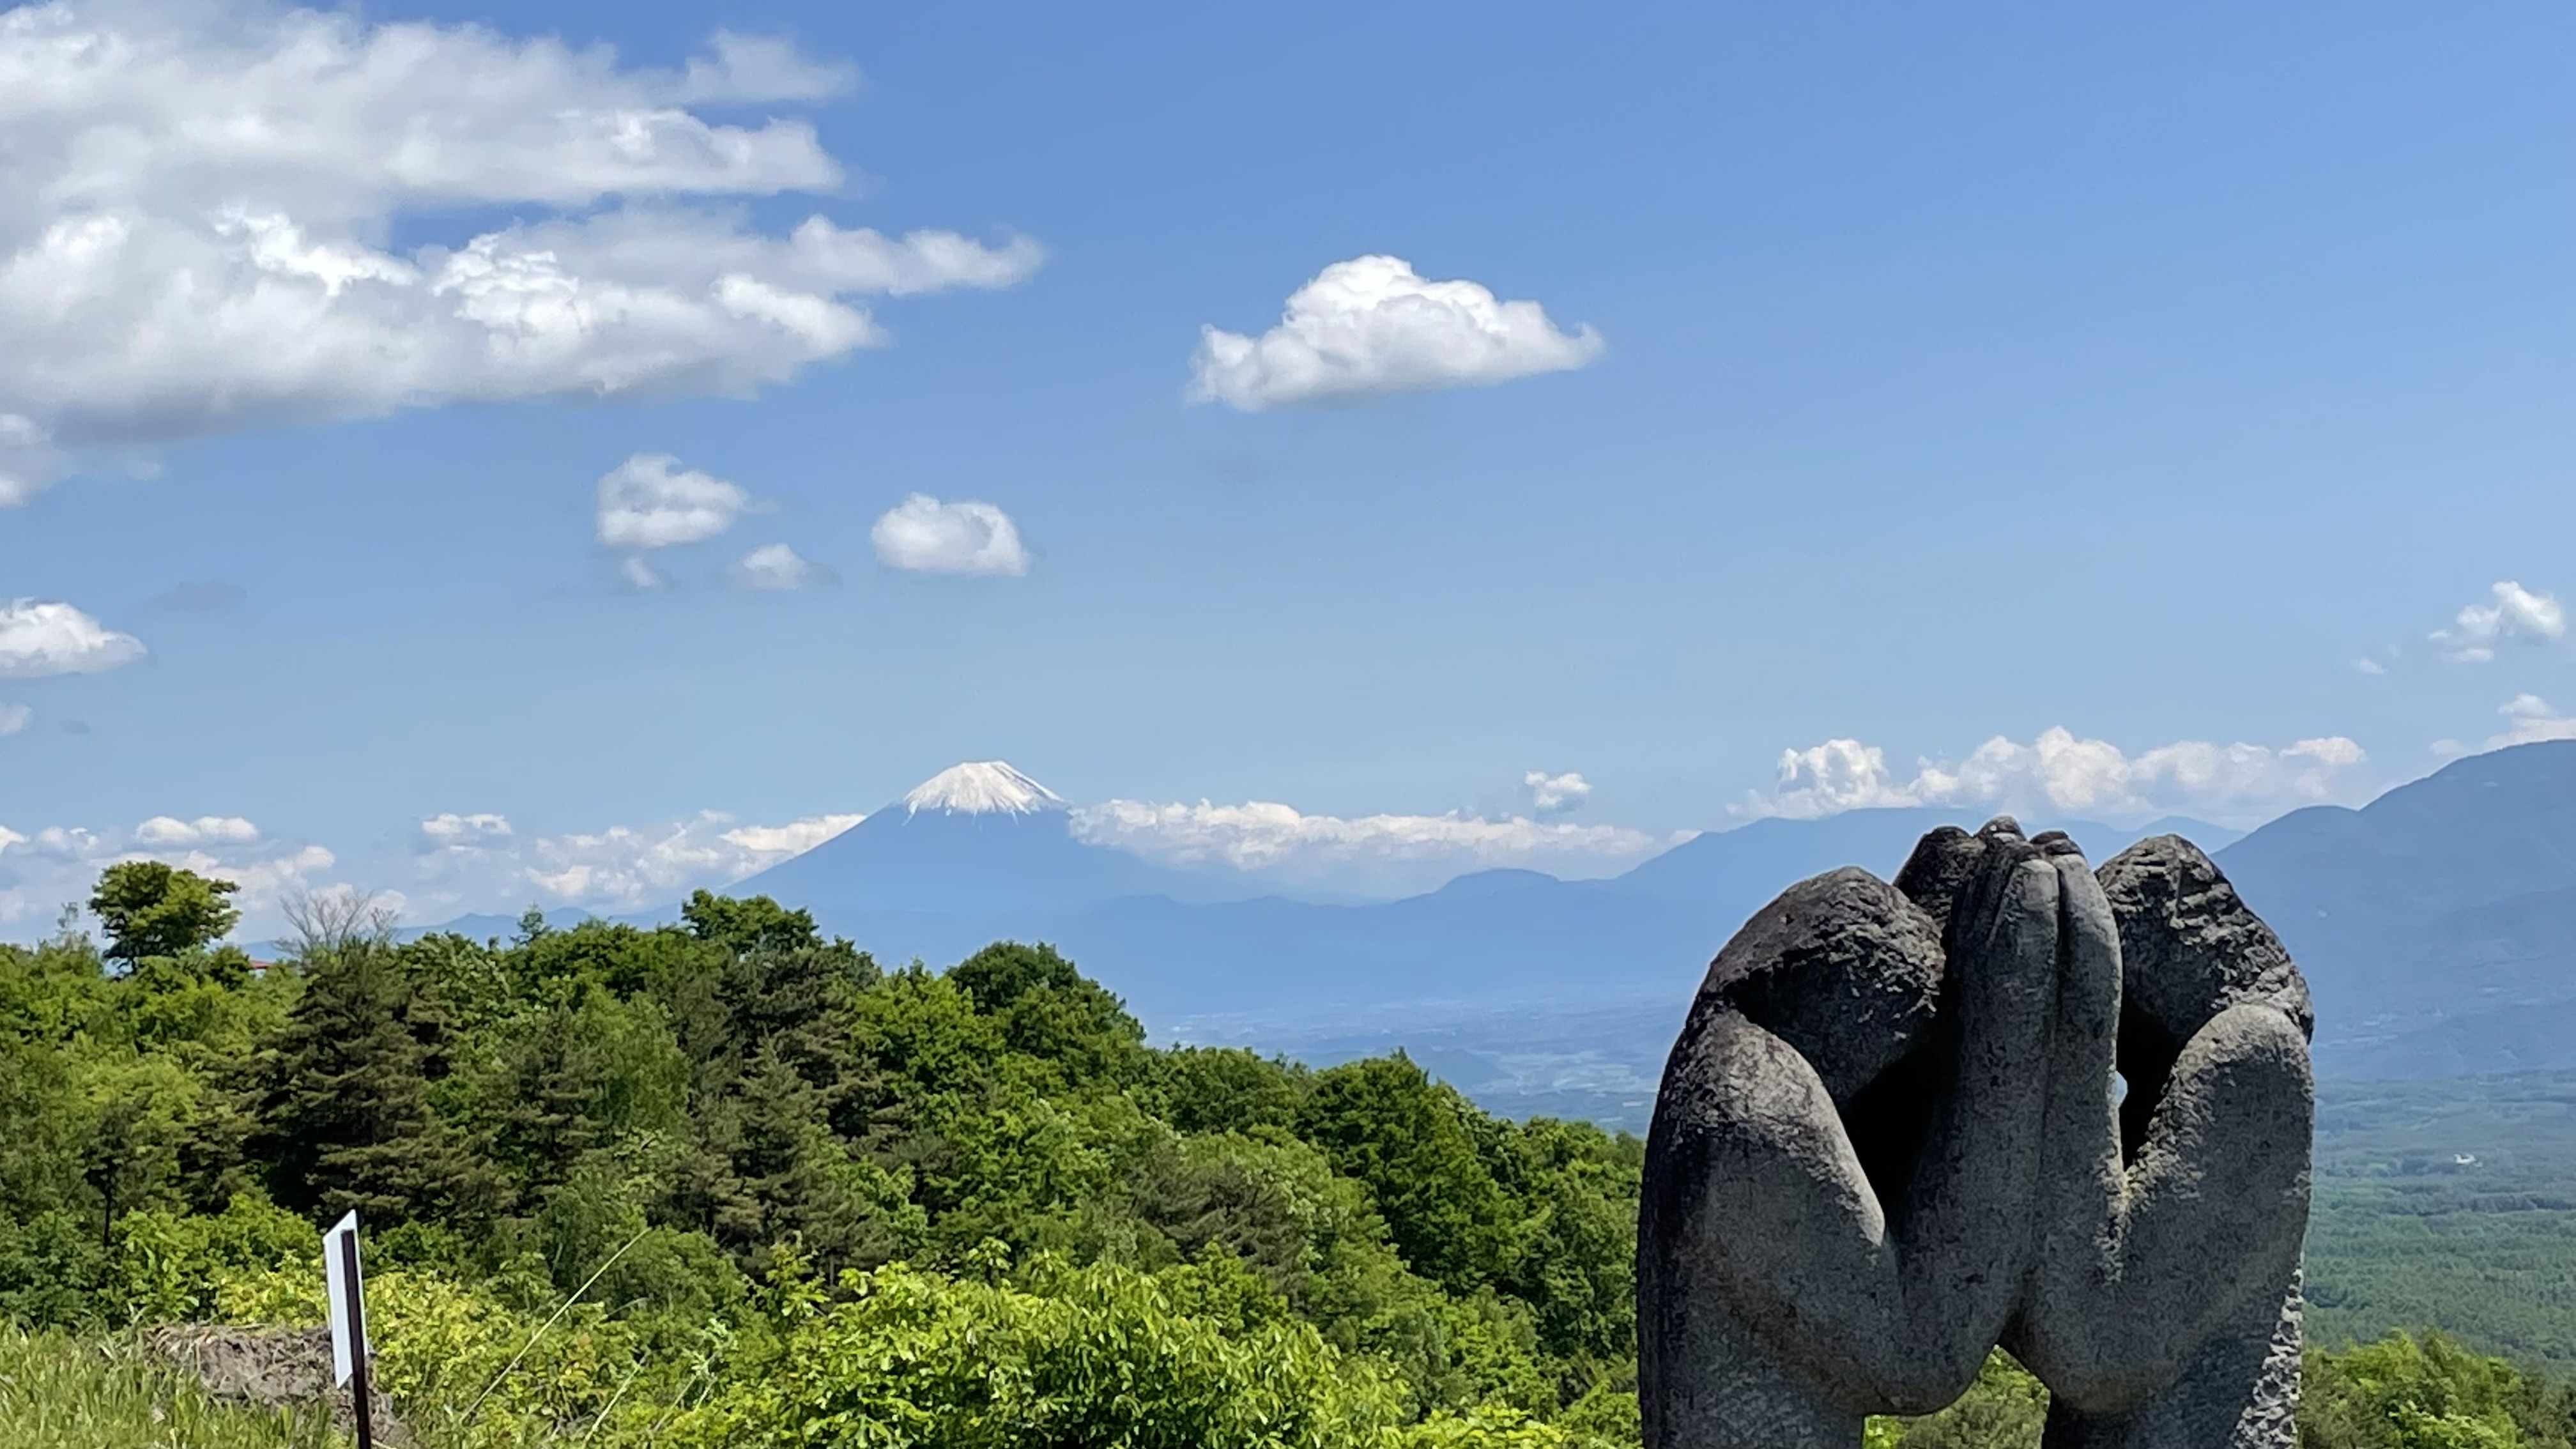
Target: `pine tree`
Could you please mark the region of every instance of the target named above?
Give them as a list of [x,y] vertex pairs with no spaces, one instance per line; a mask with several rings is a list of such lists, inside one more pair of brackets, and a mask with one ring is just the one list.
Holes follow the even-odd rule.
[[309,961],[309,977],[288,1021],[261,1063],[258,1152],[267,1159],[269,1191],[284,1206],[328,1217],[352,1207],[385,1224],[420,1216],[472,1218],[494,1207],[497,1177],[431,1109],[430,1088],[448,1070],[449,1024],[435,999],[418,988],[392,950],[362,942]]

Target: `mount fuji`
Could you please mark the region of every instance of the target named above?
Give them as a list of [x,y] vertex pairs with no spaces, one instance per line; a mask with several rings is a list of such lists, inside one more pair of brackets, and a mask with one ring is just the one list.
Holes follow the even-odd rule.
[[882,916],[1010,915],[1084,909],[1125,897],[1157,896],[1195,903],[1260,895],[1260,887],[1167,869],[1120,850],[1084,843],[1073,834],[1070,804],[1005,761],[960,763],[935,775],[894,802],[812,849],[728,887],[736,895],[763,895],[810,910],[827,923]]

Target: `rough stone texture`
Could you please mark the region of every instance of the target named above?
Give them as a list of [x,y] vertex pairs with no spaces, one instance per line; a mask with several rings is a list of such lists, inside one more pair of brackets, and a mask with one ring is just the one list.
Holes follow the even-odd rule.
[[[1954,1400],[2001,1341],[2051,1387],[2050,1449],[2283,1449],[2292,1442],[2310,1121],[2307,993],[2286,953],[2200,852],[2173,836],[2141,843],[2095,874],[2063,834],[2026,839],[2008,818],[1971,835],[1947,828],[1924,838],[1891,886],[1853,869],[1802,882],[1755,916],[1714,961],[1667,1067],[1648,1144],[1639,1251],[1640,1389],[1648,1449],[1789,1449],[1857,1444],[1863,1415],[1926,1412]],[[2114,1066],[2130,1085],[2125,1105],[2114,1102]]]
[[2030,1067],[2044,1051],[2057,974],[2059,869],[2014,830],[1988,832],[1950,912],[1945,953],[1939,923],[1893,887],[1857,869],[1805,881],[1755,916],[1713,963],[1668,1065],[1647,1149],[1639,1260],[1640,1382],[1647,1444],[1704,1449],[1856,1445],[1864,1415],[1933,1411],[1965,1390],[2014,1308],[2031,1251],[2046,1076]]
[[[2167,835],[2138,844],[2106,864],[2086,906],[2115,922],[2117,972],[2107,985],[2091,972],[2067,996],[2051,1066],[2050,1157],[2043,1167],[2041,1248],[2023,1307],[2004,1343],[2051,1388],[2050,1449],[2265,1449],[2289,1445],[2297,1388],[2298,1260],[2307,1221],[2313,1098],[2306,1043],[2312,1021],[2306,987],[2273,933],[2248,911],[2214,865],[2186,841]],[[2130,1089],[2116,1108],[2106,1086],[2115,1063]]]
[[1967,885],[1983,855],[1985,834],[2009,828],[2018,835],[2018,824],[2003,816],[1975,837],[1955,826],[1943,826],[1922,837],[1894,880],[1896,888],[1945,930],[1953,902]]

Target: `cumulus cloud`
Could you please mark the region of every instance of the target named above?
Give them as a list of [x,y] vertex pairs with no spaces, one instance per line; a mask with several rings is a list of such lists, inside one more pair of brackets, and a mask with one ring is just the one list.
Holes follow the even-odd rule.
[[1545,822],[1517,816],[1496,819],[1456,812],[1437,815],[1384,814],[1351,818],[1306,814],[1281,803],[1195,804],[1115,800],[1074,810],[1071,825],[1078,838],[1184,868],[1217,866],[1272,876],[1286,883],[1389,895],[1429,888],[1467,871],[1506,866],[1544,870],[1568,877],[1614,874],[1676,842],[1676,838],[1618,826]]
[[1025,575],[1031,562],[1013,521],[997,506],[979,501],[946,502],[916,492],[878,518],[870,531],[878,558],[888,566],[909,571],[977,575]]
[[1600,357],[1604,342],[1589,326],[1560,331],[1536,301],[1500,301],[1484,286],[1467,280],[1427,281],[1400,257],[1370,255],[1331,264],[1289,298],[1280,323],[1256,338],[1204,326],[1189,395],[1193,402],[1216,401],[1246,412],[1302,403],[1467,385],[1489,385],[1533,374],[1579,368]]
[[418,825],[419,837],[430,848],[476,847],[513,836],[514,830],[507,817],[497,813],[465,813],[448,812],[423,818]]
[[725,832],[721,839],[771,863],[766,857],[786,858],[803,853],[858,824],[865,817],[860,814],[833,814],[806,818],[777,826],[744,826]]
[[676,580],[640,556],[630,555],[619,562],[619,578],[623,587],[633,592],[649,592],[673,587]]
[[16,735],[27,729],[33,718],[33,710],[24,704],[0,704],[0,737]]
[[749,495],[737,485],[700,471],[683,468],[676,456],[636,453],[597,481],[595,528],[598,541],[609,548],[645,550],[703,541],[726,531],[750,503]]
[[242,889],[233,899],[245,918],[235,937],[248,940],[281,924],[280,908],[285,900],[323,885],[319,878],[337,864],[333,853],[321,845],[268,839],[251,821],[239,817],[203,816],[188,819],[161,814],[125,830],[54,826],[23,833],[0,826],[0,927],[49,922],[64,906],[86,900],[100,871],[120,861],[152,859],[237,883]]
[[[804,119],[719,124],[691,107],[809,103],[846,87],[847,69],[808,59],[783,42],[727,35],[680,71],[627,67],[610,51],[464,25],[283,8],[260,0],[58,0],[0,12],[0,128],[11,140],[0,189],[0,455],[0,503],[22,501],[86,453],[119,452],[274,422],[345,419],[458,402],[745,393],[884,338],[861,298],[1015,284],[1042,260],[1033,242],[990,245],[942,230],[891,237],[812,215],[782,235],[753,226],[744,199],[838,188],[845,173]],[[456,217],[514,217],[477,231]],[[424,239],[399,251],[384,240],[399,233]]]
[[2540,643],[2558,640],[2566,634],[2567,622],[2564,606],[2549,594],[2527,590],[2514,580],[2493,583],[2491,602],[2470,604],[2459,611],[2452,627],[2434,632],[2429,638],[2452,659],[2464,662],[2485,662],[2493,660],[2498,643],[2509,641]]
[[719,30],[709,42],[713,55],[691,58],[672,90],[670,99],[683,104],[719,104],[749,102],[822,101],[843,94],[853,87],[858,78],[855,68],[844,63],[820,62],[803,55],[790,44],[774,37],[750,36]]
[[246,818],[204,816],[189,820],[164,815],[149,818],[136,827],[133,837],[137,844],[155,849],[165,848],[254,843],[262,837],[258,828]]
[[2132,755],[2107,740],[2079,738],[2065,728],[2052,728],[2026,744],[1997,735],[1954,767],[1923,760],[1909,778],[1891,769],[1881,748],[1847,738],[1782,753],[1776,790],[1735,807],[1739,815],[1814,818],[1852,809],[1954,805],[2134,818],[2179,811],[2225,819],[2251,819],[2296,806],[2351,797],[2367,786],[2354,772],[2368,758],[2358,743],[2340,736],[2303,739],[2284,747],[2187,741],[2160,746]]
[[98,673],[137,661],[147,652],[136,637],[106,628],[96,619],[68,603],[19,598],[0,605],[0,678],[34,678],[58,675]]
[[512,908],[535,898],[547,903],[616,911],[666,903],[698,888],[724,886],[800,853],[861,821],[861,814],[824,814],[776,825],[740,824],[720,812],[703,812],[689,819],[657,825],[526,837],[499,815],[442,814],[421,821],[422,848],[415,863],[424,888],[413,893],[416,907],[453,911]]
[[2494,748],[2552,740],[2576,738],[2576,716],[2561,715],[2546,700],[2529,693],[2522,693],[2504,705],[2498,711],[2508,722],[2505,732],[2488,739],[2488,748]]
[[729,576],[736,587],[756,591],[788,591],[837,583],[837,577],[829,568],[801,556],[785,543],[777,543],[756,548],[731,565]]
[[1525,772],[1523,783],[1530,796],[1532,808],[1542,814],[1559,813],[1577,808],[1589,797],[1593,787],[1580,773],[1570,772],[1553,776],[1542,770]]

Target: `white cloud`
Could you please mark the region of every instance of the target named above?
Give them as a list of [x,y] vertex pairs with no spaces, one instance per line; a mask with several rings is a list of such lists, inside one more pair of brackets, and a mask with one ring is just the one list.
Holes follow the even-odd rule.
[[[776,824],[740,823],[716,811],[664,824],[530,837],[498,812],[443,812],[418,820],[408,870],[400,888],[374,890],[374,903],[402,912],[412,924],[427,924],[476,910],[516,911],[532,901],[619,911],[669,903],[700,887],[721,887],[798,854],[860,822],[859,814],[821,814]],[[332,851],[316,844],[268,839],[251,821],[237,817],[162,815],[124,831],[52,827],[23,833],[0,825],[0,926],[47,925],[64,904],[87,899],[99,871],[120,860],[153,858],[240,883],[244,921],[235,939],[258,941],[285,931],[282,904],[297,895],[355,889],[330,877],[338,863]]]
[[[714,123],[692,105],[796,105],[839,92],[850,74],[771,40],[719,34],[710,54],[675,72],[623,66],[612,52],[456,23],[385,22],[243,0],[59,0],[0,12],[0,334],[0,503],[21,501],[86,454],[113,453],[274,422],[344,419],[458,402],[747,392],[884,338],[859,297],[1014,284],[1042,260],[1032,242],[988,246],[946,231],[891,237],[812,216],[782,236],[754,229],[742,199],[839,188],[845,173],[803,119]],[[419,230],[423,243],[390,251],[388,236]],[[479,232],[454,218],[512,216]]]
[[838,581],[830,569],[795,553],[787,544],[777,543],[756,548],[732,565],[729,574],[736,587],[756,591],[787,591],[828,585]]
[[776,825],[739,825],[720,812],[704,812],[685,820],[644,827],[613,826],[594,832],[521,837],[500,816],[442,815],[423,820],[421,833],[435,844],[415,861],[425,889],[414,893],[415,909],[452,912],[523,907],[532,896],[550,904],[626,910],[667,903],[699,887],[722,887],[800,853],[859,822],[860,814],[825,814]]
[[2277,749],[2242,743],[2177,742],[2130,755],[2109,741],[2079,738],[2063,728],[2051,728],[2026,745],[1997,735],[1955,767],[1919,760],[1915,775],[1903,779],[1888,767],[1883,750],[1846,737],[1783,753],[1778,764],[1779,785],[1772,794],[1752,796],[1736,814],[1812,818],[1852,809],[1963,804],[1994,808],[2137,818],[2179,811],[2225,819],[2253,819],[2295,806],[2351,797],[2367,784],[2352,772],[2368,758],[2357,742],[2339,736],[2304,739]]
[[1389,895],[1430,888],[1466,871],[1505,866],[1544,870],[1567,876],[1608,876],[1668,847],[1678,838],[1623,827],[1544,822],[1516,816],[1498,820],[1456,812],[1437,815],[1384,814],[1350,818],[1305,814],[1283,803],[1258,802],[1230,805],[1111,801],[1073,811],[1073,832],[1086,842],[1118,848],[1161,863],[1187,867],[1220,866],[1272,876],[1286,883]]
[[818,62],[799,54],[791,44],[773,37],[749,36],[719,30],[711,39],[712,56],[691,58],[670,97],[681,104],[720,104],[740,102],[821,101],[846,93],[858,80],[855,69],[845,64]]
[[2502,706],[2497,712],[2508,720],[2506,731],[2489,739],[2487,745],[2492,748],[2550,740],[2576,738],[2576,716],[2561,715],[2543,698],[2524,692]]
[[31,707],[21,704],[0,704],[0,738],[15,735],[27,729],[34,717]]
[[283,925],[279,907],[287,897],[316,888],[337,862],[333,852],[317,844],[269,840],[251,821],[238,817],[204,816],[188,819],[165,815],[150,817],[128,831],[52,826],[26,834],[0,827],[0,925],[49,922],[64,905],[87,900],[100,871],[120,861],[152,859],[241,885],[233,900],[244,916],[234,939],[255,940]]
[[779,826],[744,826],[724,833],[723,840],[757,856],[785,858],[802,853],[860,823],[865,815],[852,813],[810,817]]
[[2349,768],[2367,762],[2367,752],[2356,742],[2342,735],[2304,739],[2295,742],[2281,752],[2282,758],[2308,760],[2329,769]]
[[57,675],[97,673],[131,663],[145,656],[145,646],[134,636],[105,628],[99,621],[70,604],[19,598],[0,605],[0,678],[33,678]]
[[1854,809],[1896,808],[1924,803],[1915,786],[1898,782],[1891,776],[1882,749],[1848,738],[1836,738],[1803,750],[1784,750],[1777,766],[1779,788],[1771,800],[1750,802],[1737,813],[1814,818]]
[[133,838],[138,845],[156,848],[227,844],[247,844],[260,840],[259,829],[246,818],[204,816],[188,821],[166,815],[149,818],[136,827]]
[[1542,814],[1557,813],[1578,808],[1588,797],[1594,787],[1579,773],[1572,772],[1551,776],[1541,769],[1525,773],[1523,783],[1530,795],[1532,808]]
[[506,816],[489,812],[464,814],[448,812],[423,818],[419,823],[419,832],[424,842],[433,848],[472,847],[513,836],[514,830]]
[[2354,666],[2357,671],[2366,675],[2377,676],[2385,675],[2388,671],[2385,665],[2372,658],[2366,656],[2356,660]]
[[749,495],[737,485],[700,471],[684,469],[673,455],[635,454],[598,480],[595,527],[599,543],[617,549],[653,549],[702,541],[724,532],[750,503]]
[[2564,607],[2553,596],[2524,589],[2517,581],[2505,580],[2492,584],[2492,602],[2467,606],[2458,612],[2453,627],[2435,632],[2429,638],[2452,659],[2464,662],[2492,661],[2499,642],[2513,640],[2537,643],[2557,640],[2566,634],[2567,623]]
[[1493,384],[1532,374],[1580,368],[1602,355],[1603,341],[1589,326],[1561,332],[1536,301],[1501,301],[1475,281],[1425,281],[1400,257],[1370,255],[1331,264],[1289,298],[1280,324],[1256,338],[1204,326],[1190,393],[1193,402],[1218,401],[1245,412],[1314,401],[1466,385]]
[[980,501],[947,502],[916,492],[878,518],[870,531],[879,560],[892,567],[910,571],[979,575],[1025,575],[1031,561],[1012,520],[999,507]]

